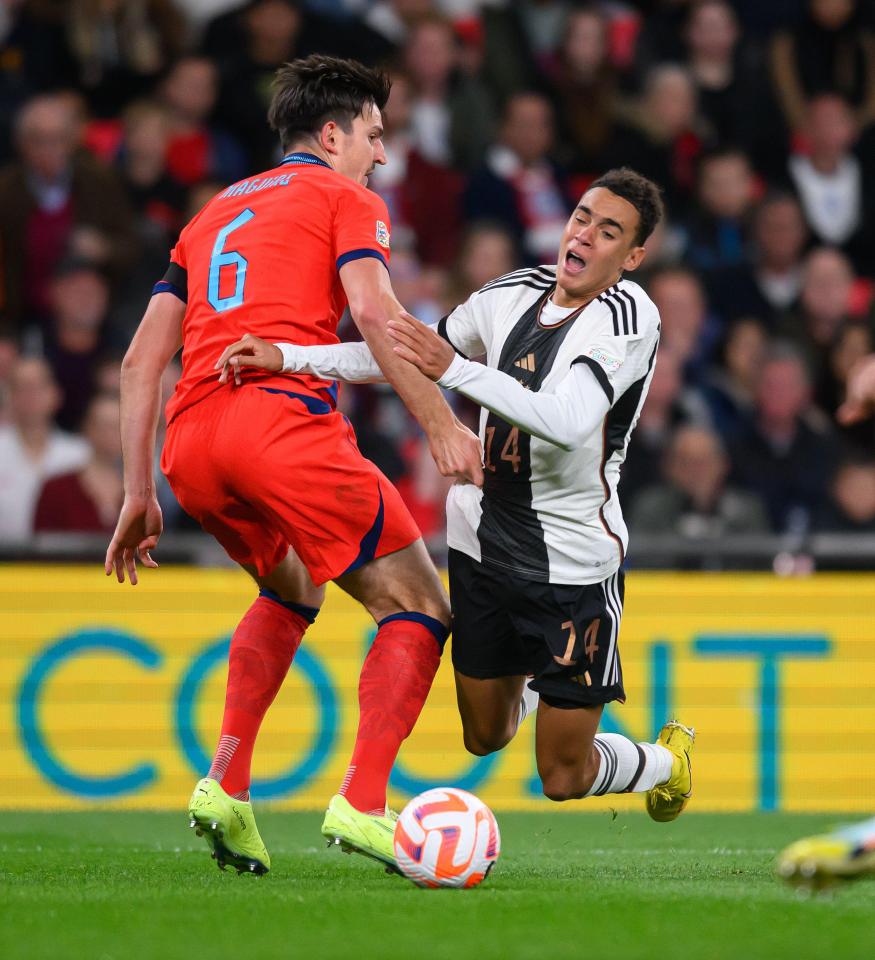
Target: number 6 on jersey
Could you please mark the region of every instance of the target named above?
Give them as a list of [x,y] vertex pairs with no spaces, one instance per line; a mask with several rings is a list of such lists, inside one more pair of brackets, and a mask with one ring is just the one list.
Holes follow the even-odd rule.
[[[240,306],[244,300],[244,291],[248,261],[236,250],[224,251],[223,248],[230,234],[250,221],[256,214],[248,207],[218,231],[210,259],[208,285],[208,301],[215,311],[222,312]],[[228,266],[235,266],[235,277],[234,294],[224,297],[220,296],[220,288],[221,268]]]

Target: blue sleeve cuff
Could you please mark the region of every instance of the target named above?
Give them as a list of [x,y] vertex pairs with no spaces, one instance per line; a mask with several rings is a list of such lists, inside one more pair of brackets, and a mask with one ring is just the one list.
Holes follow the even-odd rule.
[[187,296],[185,292],[171,282],[165,280],[161,280],[154,285],[152,289],[152,295],[164,292],[171,293],[183,302],[187,304]]
[[370,257],[377,259],[388,269],[385,257],[378,251],[371,248],[360,248],[362,249],[353,250],[343,254],[336,259],[336,266],[338,271],[347,263],[359,259]]

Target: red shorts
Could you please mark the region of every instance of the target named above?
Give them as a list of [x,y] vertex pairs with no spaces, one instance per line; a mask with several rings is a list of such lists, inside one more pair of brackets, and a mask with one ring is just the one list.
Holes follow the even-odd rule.
[[378,557],[407,547],[422,535],[396,489],[373,463],[361,456],[350,424],[325,401],[310,395],[248,385],[218,392],[177,415],[169,425],[160,464],[181,506],[215,537],[234,561],[255,567],[262,577],[272,571],[293,547],[306,566],[314,583],[319,585]]

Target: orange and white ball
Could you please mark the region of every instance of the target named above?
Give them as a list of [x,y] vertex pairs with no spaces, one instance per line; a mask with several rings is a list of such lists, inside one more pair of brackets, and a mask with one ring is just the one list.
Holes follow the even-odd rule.
[[445,886],[467,888],[476,886],[484,880],[498,858],[500,850],[500,833],[494,814],[482,801],[467,791],[450,787],[430,789],[412,799],[401,813],[396,825],[394,837],[394,850],[399,869],[416,884],[423,887]]

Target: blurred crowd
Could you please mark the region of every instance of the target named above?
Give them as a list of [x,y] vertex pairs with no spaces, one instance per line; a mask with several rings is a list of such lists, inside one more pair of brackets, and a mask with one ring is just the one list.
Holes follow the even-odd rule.
[[[602,0],[0,0],[0,543],[27,543],[36,531],[111,531],[121,500],[118,394],[120,362],[179,230],[218,189],[281,158],[265,119],[273,72],[284,61],[318,51],[353,57],[389,70],[394,84],[385,115],[387,163],[370,182],[390,208],[393,242],[392,279],[401,301],[425,322],[437,320],[488,280],[525,264],[552,263],[569,210],[590,182],[608,167],[628,164],[663,186],[669,216],[650,241],[646,263],[636,276],[660,308],[664,333],[654,380],[622,474],[620,490],[631,531],[707,539],[733,533],[875,532],[875,432],[872,421],[841,429],[834,418],[850,368],[874,347],[875,229],[875,3],[862,0]],[[442,542],[445,484],[436,474],[418,429],[392,391],[373,385],[341,392],[363,449],[400,487],[428,539]],[[160,487],[167,529],[194,529],[165,486]],[[461,416],[473,422],[477,411],[456,400]],[[180,369],[174,364],[165,378],[168,396]]]

